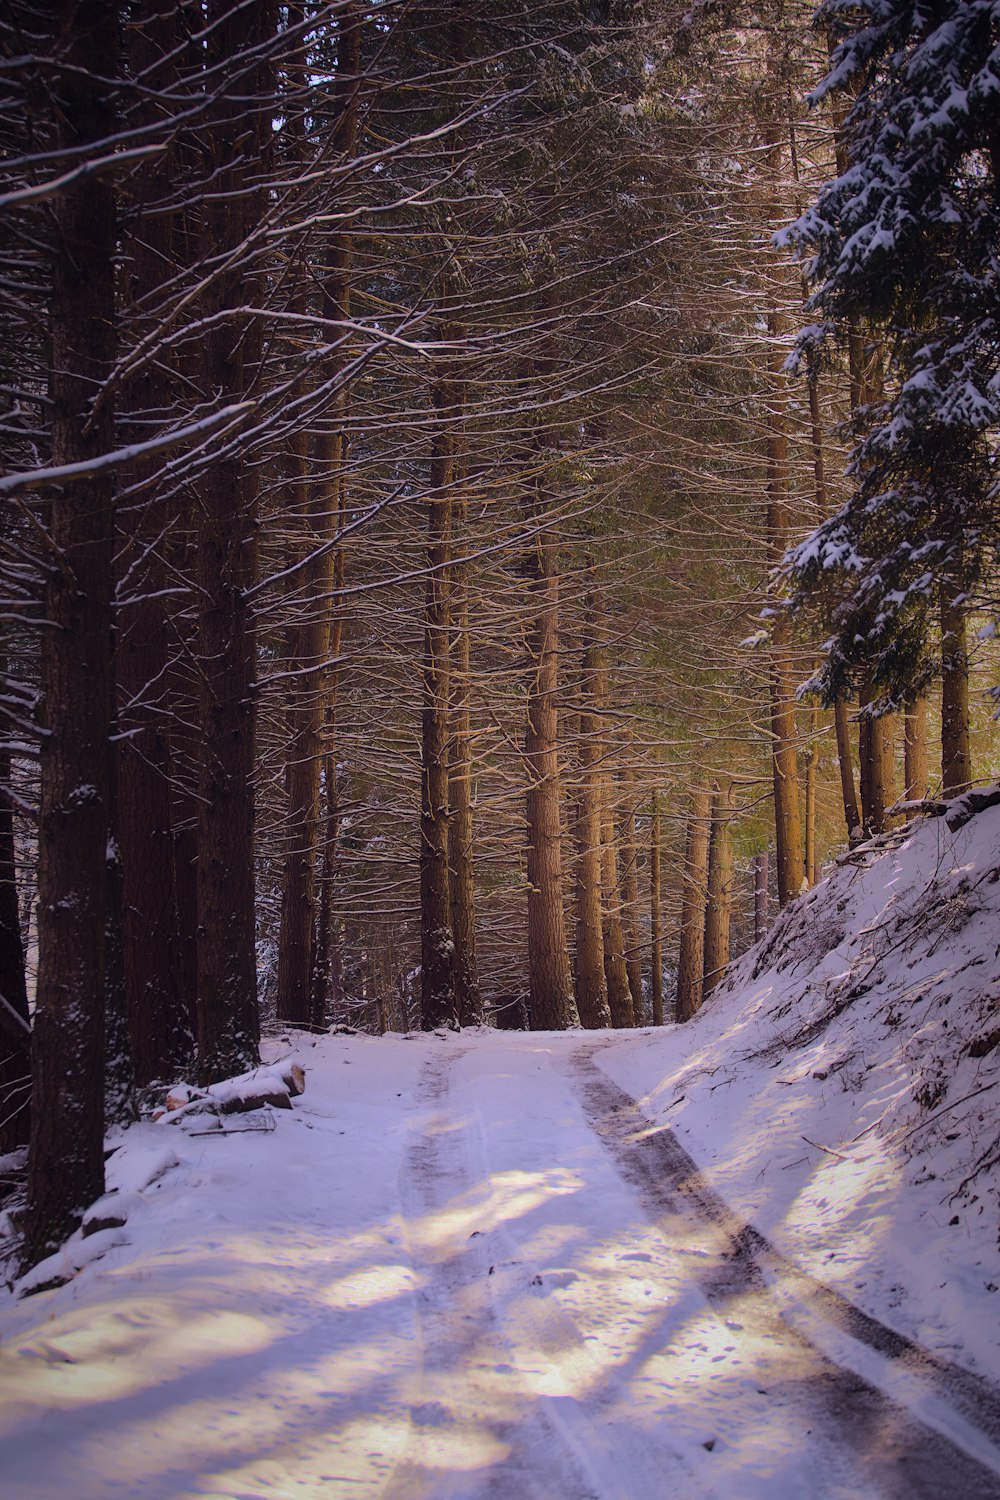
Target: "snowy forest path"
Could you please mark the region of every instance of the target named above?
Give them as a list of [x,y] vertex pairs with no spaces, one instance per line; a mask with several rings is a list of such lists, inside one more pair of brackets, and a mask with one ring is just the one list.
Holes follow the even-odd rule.
[[610,1076],[644,1039],[633,1033],[483,1033],[330,1037],[301,1042],[308,1088],[266,1133],[192,1135],[175,1126],[143,1123],[126,1132],[113,1162],[128,1199],[127,1225],[75,1279],[49,1293],[0,1303],[0,1492],[5,1500],[309,1500],[315,1495],[377,1500],[880,1500],[1000,1497],[993,1387],[906,1340],[790,1266],[764,1238],[735,1218],[670,1130],[653,1122]]

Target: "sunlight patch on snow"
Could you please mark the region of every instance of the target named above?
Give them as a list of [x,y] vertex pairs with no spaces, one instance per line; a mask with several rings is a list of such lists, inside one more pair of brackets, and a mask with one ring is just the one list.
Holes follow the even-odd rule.
[[[183,1303],[134,1299],[91,1306],[84,1321],[79,1311],[45,1323],[45,1338],[30,1338],[16,1345],[17,1360],[0,1369],[0,1409],[13,1424],[29,1368],[33,1399],[69,1407],[118,1400],[134,1392],[178,1378],[223,1353],[230,1357],[266,1349],[274,1335],[273,1325],[256,1315],[216,1308],[195,1312]],[[0,1416],[0,1431],[10,1429]]]
[[322,1300],[331,1307],[345,1309],[368,1307],[381,1302],[392,1300],[415,1289],[416,1281],[412,1268],[399,1264],[387,1264],[369,1267],[352,1272],[330,1284],[321,1292]]
[[578,1174],[563,1168],[554,1168],[544,1172],[504,1171],[495,1173],[475,1188],[457,1196],[447,1206],[410,1220],[407,1233],[413,1244],[432,1263],[449,1258],[472,1234],[494,1229],[504,1221],[523,1218],[554,1198],[578,1192],[584,1185]]

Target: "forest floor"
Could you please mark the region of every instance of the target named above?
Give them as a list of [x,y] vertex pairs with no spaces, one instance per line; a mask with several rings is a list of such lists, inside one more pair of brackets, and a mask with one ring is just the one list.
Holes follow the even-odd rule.
[[295,1050],[307,1069],[307,1090],[265,1130],[200,1135],[147,1121],[112,1139],[108,1173],[128,1221],[60,1252],[74,1279],[30,1297],[0,1291],[0,1487],[5,1500],[345,1497],[593,1500],[1000,1496],[1000,1264],[996,1215],[997,1051],[1000,807],[953,832],[934,819],[861,852],[785,914],[693,1024],[650,1032],[539,1034],[493,1032],[271,1039],[272,1056]]

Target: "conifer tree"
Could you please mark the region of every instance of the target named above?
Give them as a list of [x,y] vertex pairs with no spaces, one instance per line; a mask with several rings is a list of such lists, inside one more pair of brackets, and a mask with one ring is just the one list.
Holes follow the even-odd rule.
[[917,699],[935,673],[943,676],[942,775],[946,792],[958,791],[969,779],[965,616],[988,585],[997,547],[996,431],[1000,407],[1000,282],[996,254],[1000,225],[1000,134],[997,127],[997,8],[987,0],[926,6],[911,0],[828,0],[817,14],[835,44],[830,71],[814,98],[843,93],[851,102],[845,121],[847,164],[784,236],[805,255],[815,288],[811,305],[822,321],[803,335],[804,349],[865,324],[883,337],[888,367],[884,394],[865,405],[853,457],[854,495],[791,556],[800,602],[838,581],[832,609],[833,637],[820,679],[830,698],[850,688],[864,665],[878,711]]

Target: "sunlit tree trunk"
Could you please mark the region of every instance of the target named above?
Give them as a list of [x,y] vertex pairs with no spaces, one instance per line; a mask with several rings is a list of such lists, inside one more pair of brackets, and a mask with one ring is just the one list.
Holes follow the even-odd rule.
[[729,963],[732,886],[732,857],[730,831],[731,799],[731,785],[727,782],[716,786],[711,796],[703,973],[703,999],[707,997],[721,980]]
[[604,937],[604,962],[612,1027],[627,1028],[636,1025],[625,957],[618,842],[616,835],[614,810],[609,780],[605,777],[605,800],[603,814],[602,898]]
[[528,902],[528,971],[532,1029],[563,1029],[578,1019],[571,984],[563,898],[562,843],[558,754],[559,584],[555,541],[544,531],[534,541],[531,561],[534,614],[528,643],[530,668],[525,755],[528,779],[526,803]]
[[607,1027],[611,1022],[605,973],[601,891],[602,827],[601,771],[602,733],[600,693],[603,678],[599,645],[594,627],[595,603],[591,596],[586,601],[580,693],[579,740],[580,750],[580,785],[577,824],[575,967],[576,1001],[582,1026],[590,1028]]
[[631,994],[634,1025],[642,1024],[644,1012],[644,999],[642,987],[641,939],[638,880],[638,850],[636,839],[634,791],[634,772],[627,769],[624,776],[625,806],[623,811],[621,847],[623,864],[622,879],[622,914],[625,944],[625,957],[629,988]]
[[904,710],[904,770],[905,796],[907,800],[918,801],[927,797],[929,784],[928,768],[927,721],[927,698],[922,696]]
[[661,888],[661,820],[659,794],[654,791],[651,800],[650,839],[650,919],[651,941],[651,980],[650,985],[653,1026],[659,1026],[664,1024],[662,921]]
[[691,1019],[702,1005],[705,949],[705,922],[707,897],[711,799],[707,789],[697,787],[692,790],[688,822],[682,899],[680,945],[678,966],[676,1015],[679,1022]]

